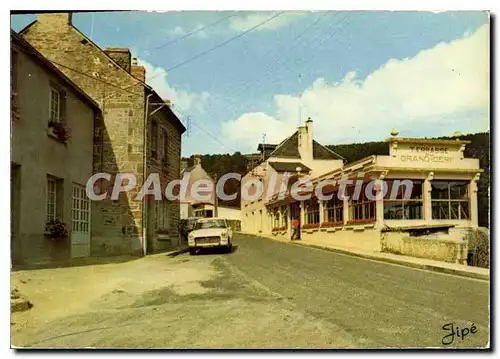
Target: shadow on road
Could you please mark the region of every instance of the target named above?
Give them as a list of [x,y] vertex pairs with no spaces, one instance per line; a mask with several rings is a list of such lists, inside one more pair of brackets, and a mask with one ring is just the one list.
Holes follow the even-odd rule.
[[233,244],[229,253],[227,252],[225,248],[216,248],[218,247],[211,248],[207,248],[199,249],[197,253],[195,254],[205,254],[209,255],[220,254],[230,254],[234,253],[238,250],[239,246]]
[[28,264],[18,264],[12,266],[11,272],[22,271],[45,269],[64,268],[86,266],[97,265],[114,264],[123,263],[140,259],[140,256],[119,256],[113,257],[95,257],[75,258],[71,260],[59,262],[38,263]]

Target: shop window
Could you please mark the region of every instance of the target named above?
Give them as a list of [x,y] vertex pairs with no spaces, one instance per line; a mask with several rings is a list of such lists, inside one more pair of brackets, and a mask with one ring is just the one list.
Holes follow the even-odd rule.
[[414,220],[423,219],[423,181],[419,180],[394,180],[390,180],[385,182],[387,183],[387,192],[384,198],[384,219],[391,220]]
[[275,208],[273,211],[273,228],[277,228],[281,227],[280,218],[280,213],[278,208]]
[[358,199],[354,199],[353,196],[355,188],[354,186],[347,189],[347,194],[350,198],[348,202],[349,218],[349,222],[364,221],[368,221],[375,220],[376,216],[376,202],[366,196],[366,184],[362,186]]
[[432,218],[440,220],[444,219],[459,220],[466,220],[470,219],[470,208],[468,190],[469,181],[432,181],[431,186]]
[[316,199],[312,199],[304,202],[305,224],[318,224],[319,222],[319,203]]
[[339,199],[336,192],[330,200],[324,202],[324,218],[325,222],[343,222],[343,200]]

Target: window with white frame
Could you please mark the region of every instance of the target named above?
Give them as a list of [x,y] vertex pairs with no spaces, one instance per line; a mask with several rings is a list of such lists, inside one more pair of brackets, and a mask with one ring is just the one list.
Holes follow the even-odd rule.
[[273,211],[273,228],[277,228],[281,227],[280,216],[279,208],[274,208]]
[[324,218],[325,222],[343,222],[343,200],[339,200],[337,193],[334,193],[331,199],[324,202]]
[[311,199],[304,202],[305,224],[318,224],[319,222],[319,203],[317,199]]
[[395,220],[406,220],[423,219],[423,181],[419,180],[387,180],[387,192],[384,199],[384,219]]
[[349,209],[349,221],[362,221],[375,220],[376,210],[376,202],[366,196],[366,185],[363,185],[357,199],[353,199],[355,187],[350,187],[347,191],[349,194],[348,211]]
[[57,185],[57,181],[55,178],[48,176],[47,179],[47,191],[46,206],[47,204],[46,211],[46,220],[48,221],[55,220],[56,218],[56,205]]
[[466,220],[470,219],[470,211],[468,187],[469,183],[468,181],[448,181],[436,180],[431,182],[432,219],[439,219]]
[[53,125],[57,123],[61,122],[61,92],[56,89],[52,86],[50,89],[50,106],[49,125]]
[[77,184],[73,184],[72,203],[72,230],[76,232],[81,232],[88,233],[90,230],[89,226],[90,222],[90,203],[88,198],[86,194],[85,187]]
[[286,228],[287,228],[288,224],[288,206],[284,205],[286,206],[282,206],[282,226]]

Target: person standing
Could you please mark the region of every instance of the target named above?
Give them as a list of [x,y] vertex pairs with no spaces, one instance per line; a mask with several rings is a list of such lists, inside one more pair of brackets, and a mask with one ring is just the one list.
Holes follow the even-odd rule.
[[299,238],[299,229],[300,223],[298,217],[295,217],[292,222],[293,233],[292,236],[292,240],[298,240]]

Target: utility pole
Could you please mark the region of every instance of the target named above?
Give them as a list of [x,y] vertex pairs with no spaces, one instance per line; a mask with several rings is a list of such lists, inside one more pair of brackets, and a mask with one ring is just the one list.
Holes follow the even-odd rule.
[[214,210],[213,217],[217,218],[218,216],[218,203],[217,186],[218,176],[216,172],[213,176],[214,180],[214,192],[213,190],[214,196]]
[[266,157],[266,150],[265,146],[266,140],[266,135],[264,132],[262,135],[262,143],[263,147],[262,154],[262,161],[264,161]]

